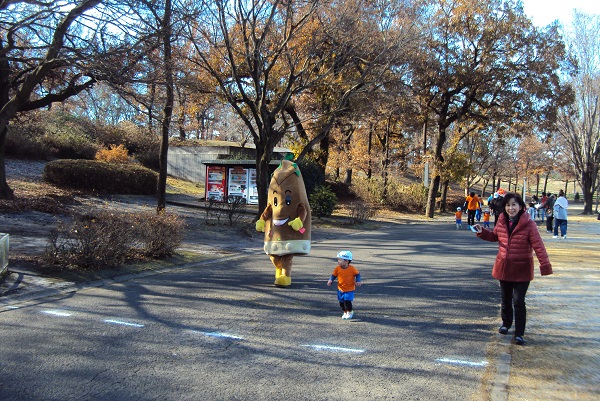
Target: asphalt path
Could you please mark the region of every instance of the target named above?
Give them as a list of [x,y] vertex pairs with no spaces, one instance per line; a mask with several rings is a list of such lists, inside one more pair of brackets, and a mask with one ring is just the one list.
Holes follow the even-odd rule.
[[[341,228],[338,237],[314,243],[310,255],[294,258],[293,285],[289,288],[273,287],[274,270],[267,256],[257,252],[176,268],[99,287],[91,287],[38,300],[7,306],[0,311],[0,335],[4,341],[0,353],[0,400],[416,400],[458,400],[481,399],[483,383],[492,363],[489,347],[497,338],[499,288],[490,273],[497,246],[477,239],[471,232],[454,230],[454,224],[438,223],[384,224],[372,231],[348,234]],[[325,285],[336,263],[335,254],[344,248],[352,251],[364,285],[356,290],[354,320],[342,320],[335,287]]]

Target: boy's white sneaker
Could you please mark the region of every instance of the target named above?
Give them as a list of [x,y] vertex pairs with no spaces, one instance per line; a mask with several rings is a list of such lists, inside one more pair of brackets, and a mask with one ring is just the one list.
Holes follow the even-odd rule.
[[347,313],[347,319],[352,319],[354,315],[354,313],[355,312],[351,311]]
[[343,316],[342,314],[342,319],[344,319],[344,320],[348,319],[348,312],[344,312]]
[[567,239],[567,236],[565,235],[561,238],[563,239]]
[[555,239],[557,239],[560,238],[556,235],[552,237]]

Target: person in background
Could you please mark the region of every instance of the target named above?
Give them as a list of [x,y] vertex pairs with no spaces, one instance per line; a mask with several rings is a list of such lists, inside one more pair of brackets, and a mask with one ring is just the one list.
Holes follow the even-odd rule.
[[486,209],[483,214],[484,229],[485,228],[490,228],[490,211]]
[[546,215],[546,230],[548,233],[552,233],[553,227],[553,208],[555,200],[555,196],[548,192],[546,201],[542,204],[541,208]]
[[505,192],[503,189],[499,189],[498,191],[494,193],[493,198],[489,204],[491,211],[494,215],[495,220],[495,224],[497,224],[499,216],[502,214],[503,195],[504,197]]
[[529,213],[531,220],[534,220],[535,222],[535,216],[537,211],[536,206],[538,202],[538,200],[537,196],[533,195],[530,202],[528,203],[528,207],[527,212]]
[[462,228],[462,212],[463,214],[461,207],[458,207],[455,213],[455,217],[456,229],[458,230]]
[[479,199],[475,192],[470,192],[465,201],[466,206],[467,210],[468,228],[470,229],[475,223],[475,216],[476,212],[479,207]]
[[559,190],[558,198],[556,200],[553,207],[554,223],[554,232],[553,238],[558,238],[558,230],[560,226],[560,234],[563,239],[567,239],[567,217],[568,201],[566,198],[563,190]]
[[542,222],[545,222],[546,216],[546,212],[543,207],[544,204],[548,198],[546,194],[546,192],[542,192],[542,197],[541,197],[539,202],[540,206],[537,209],[539,216],[540,217]]
[[492,276],[499,281],[501,293],[501,311],[502,325],[497,331],[501,334],[507,334],[513,323],[514,316],[514,343],[518,345],[525,345],[524,335],[526,324],[526,310],[525,297],[530,283],[534,276],[534,263],[532,254],[534,250],[539,262],[539,266],[542,277],[553,273],[546,249],[536,224],[525,211],[526,206],[520,195],[513,193],[506,193],[503,203],[504,210],[493,230],[489,230],[475,224],[476,235],[481,239],[492,242],[498,242],[498,251],[492,271]]

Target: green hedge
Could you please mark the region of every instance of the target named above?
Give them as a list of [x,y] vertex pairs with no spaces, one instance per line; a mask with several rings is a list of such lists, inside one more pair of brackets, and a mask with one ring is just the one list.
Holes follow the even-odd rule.
[[77,160],[67,159],[49,162],[45,168],[43,176],[44,181],[57,186],[73,189],[100,193],[123,194],[155,195],[157,191],[158,174],[151,170],[134,163],[124,164],[117,164],[91,160]]

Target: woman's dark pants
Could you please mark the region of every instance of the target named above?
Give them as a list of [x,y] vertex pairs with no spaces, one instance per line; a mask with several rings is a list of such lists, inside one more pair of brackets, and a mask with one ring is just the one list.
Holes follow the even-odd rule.
[[[501,317],[503,322],[503,326],[510,328],[512,325],[514,315],[514,320],[515,326],[514,336],[523,336],[524,334],[526,323],[526,311],[525,298],[530,282],[518,282],[500,281],[501,295]],[[513,315],[513,306],[514,308],[514,313]]]

